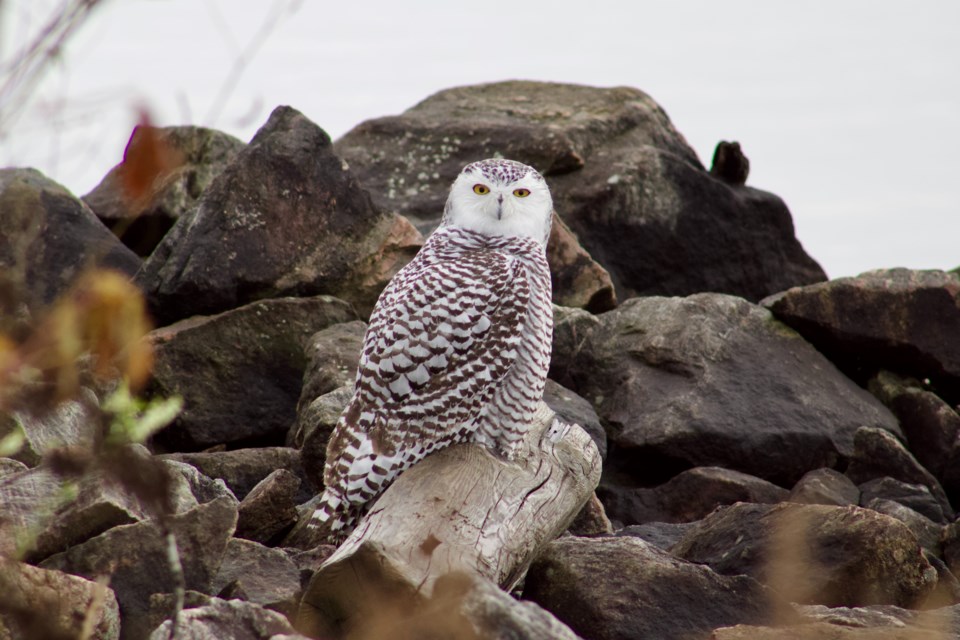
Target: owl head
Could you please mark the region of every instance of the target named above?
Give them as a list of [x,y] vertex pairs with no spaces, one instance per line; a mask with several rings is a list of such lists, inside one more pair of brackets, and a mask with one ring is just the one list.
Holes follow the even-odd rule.
[[454,182],[447,201],[441,225],[461,227],[487,235],[496,236],[523,236],[533,238],[545,246],[549,235],[553,212],[553,204],[549,189],[543,177],[532,167],[511,160],[499,159],[487,159],[467,165]]

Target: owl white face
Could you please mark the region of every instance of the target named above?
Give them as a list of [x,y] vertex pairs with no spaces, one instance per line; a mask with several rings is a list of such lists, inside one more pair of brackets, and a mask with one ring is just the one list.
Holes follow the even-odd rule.
[[546,246],[552,220],[553,206],[548,186],[542,176],[533,168],[511,160],[490,159],[467,165],[455,181],[450,192],[441,224],[461,227],[487,235],[498,236],[527,236]]

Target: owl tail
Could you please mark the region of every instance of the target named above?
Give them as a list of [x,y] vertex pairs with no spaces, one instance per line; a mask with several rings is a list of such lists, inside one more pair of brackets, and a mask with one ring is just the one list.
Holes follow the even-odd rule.
[[309,530],[315,531],[318,536],[330,542],[338,544],[344,540],[354,529],[362,513],[361,509],[358,505],[348,502],[342,495],[327,488],[324,492],[318,505],[313,513],[307,526]]

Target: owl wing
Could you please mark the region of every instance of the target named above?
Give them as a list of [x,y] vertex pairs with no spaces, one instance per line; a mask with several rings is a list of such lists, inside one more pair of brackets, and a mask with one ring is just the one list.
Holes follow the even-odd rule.
[[355,395],[334,431],[328,448],[325,481],[328,487],[342,479],[357,480],[366,465],[355,465],[360,452],[405,462],[405,467],[440,445],[456,441],[511,367],[517,356],[531,291],[521,262],[496,251],[475,251],[454,262],[420,254],[396,276],[377,302],[366,335],[357,376]]

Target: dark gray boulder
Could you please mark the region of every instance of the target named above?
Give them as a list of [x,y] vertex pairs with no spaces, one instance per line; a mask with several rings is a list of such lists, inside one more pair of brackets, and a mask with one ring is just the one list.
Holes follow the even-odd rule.
[[929,380],[930,388],[952,405],[960,404],[960,341],[951,338],[960,334],[960,274],[933,270],[919,271],[898,268],[872,271],[853,277],[792,289],[770,297],[762,302],[778,318],[798,331],[843,370],[863,383],[878,370],[890,370],[922,380]]
[[[116,598],[110,588],[82,578],[58,571],[43,569],[5,558],[0,573],[0,637],[7,639],[56,639],[77,637],[78,625],[90,616],[90,638],[97,640],[116,640],[120,633],[120,616]],[[91,607],[98,597],[102,598],[98,607]]]
[[222,561],[211,586],[211,593],[228,598],[245,600],[288,615],[294,615],[300,592],[300,579],[299,570],[292,560],[281,550],[268,547],[253,541],[234,538],[227,542]]
[[755,300],[790,287],[825,280],[825,274],[796,241],[790,213],[782,201],[771,193],[733,184],[709,174],[659,105],[641,90],[625,87],[605,88],[538,82],[512,81],[447,89],[429,97],[402,114],[362,122],[334,144],[338,154],[346,159],[379,205],[407,216],[425,231],[438,223],[449,186],[466,163],[494,156],[507,157],[534,166],[548,178],[558,214],[568,224],[588,253],[609,272],[620,300],[636,295],[684,295],[705,291],[726,292]]
[[[151,594],[171,592],[175,584],[168,559],[166,541],[155,521],[144,521],[114,528],[64,552],[50,557],[41,564],[43,568],[60,570],[94,580],[103,575],[111,575],[111,587],[115,592],[122,617],[121,638],[136,639],[145,637],[149,632],[149,603]],[[237,506],[226,498],[220,498],[183,514],[170,517],[170,527],[176,539],[186,588],[206,593],[210,592],[228,540],[233,533],[237,517]]]
[[132,277],[141,266],[141,259],[121,243],[97,218],[90,208],[60,185],[34,169],[9,169],[0,169],[0,281],[7,294],[0,299],[0,316],[18,314],[17,308],[6,308],[9,303],[24,303],[30,310],[36,310],[50,303],[73,283],[81,271],[94,266],[113,269]]
[[814,469],[807,473],[796,483],[791,491],[787,501],[807,504],[820,504],[842,506],[860,504],[860,490],[848,477],[833,469],[828,468]]
[[625,301],[619,308],[592,319],[569,313],[560,318],[554,340],[555,360],[551,373],[562,373],[561,380],[594,405],[607,430],[609,449],[604,471],[606,484],[654,486],[693,466],[720,466],[747,473],[787,488],[809,470],[835,466],[853,454],[854,432],[865,424],[900,434],[896,419],[879,401],[848,379],[798,334],[774,319],[767,310],[736,297],[719,294],[700,294],[683,298],[638,298]]
[[208,186],[192,213],[181,217],[147,261],[136,280],[146,292],[154,316],[161,325],[194,315],[218,313],[259,299],[289,296],[335,295],[349,300],[363,315],[368,314],[380,292],[395,272],[414,256],[423,239],[405,219],[376,207],[342,160],[333,153],[328,135],[293,108],[279,106],[250,142]]
[[864,482],[858,487],[861,494],[859,504],[863,506],[875,499],[894,501],[922,514],[933,521],[944,525],[953,520],[944,513],[943,508],[929,487],[924,484],[906,482],[888,476],[884,476]]
[[[307,640],[305,636],[296,633],[287,619],[280,613],[268,609],[260,605],[240,600],[225,600],[213,597],[207,604],[185,610],[181,616],[178,637],[187,640],[267,640],[283,638],[289,640]],[[169,640],[172,624],[168,619],[149,634],[149,640]]]
[[635,488],[617,484],[615,476],[602,483],[597,491],[609,516],[627,525],[641,524],[651,522],[683,523],[698,520],[712,512],[716,507],[740,502],[773,503],[783,501],[790,493],[781,487],[751,475],[719,467],[696,467],[679,474],[660,486],[653,488]]
[[341,387],[352,386],[355,380],[367,324],[362,321],[356,320],[336,324],[319,331],[311,337],[306,348],[307,364],[304,371],[301,393],[297,405],[297,417],[288,434],[287,443],[298,448],[303,444],[305,437],[315,428],[316,420],[308,409],[317,399]]
[[195,207],[202,193],[246,145],[238,139],[217,130],[193,126],[176,126],[164,127],[136,126],[125,149],[122,162],[113,168],[94,189],[82,198],[102,222],[116,234],[124,244],[140,256],[147,258],[178,218]]
[[356,318],[349,304],[326,295],[309,298],[285,298],[260,301],[214,316],[198,316],[152,331],[147,338],[154,348],[155,358],[150,393],[166,397],[179,394],[184,400],[184,408],[174,423],[155,436],[155,444],[167,450],[194,450],[227,443],[282,443],[294,418],[307,360],[305,350],[309,338],[321,328]]
[[690,528],[670,552],[679,558],[706,565],[723,575],[748,575],[775,589],[790,602],[850,607],[877,604],[890,604],[907,607],[920,605],[937,584],[937,572],[924,557],[913,533],[901,521],[868,509],[787,503],[768,505],[742,503],[719,509]]
[[298,518],[296,498],[301,481],[297,475],[286,469],[276,469],[254,487],[240,503],[236,537],[268,544],[286,530],[294,525]]
[[552,542],[532,565],[525,580],[522,598],[535,602],[565,623],[575,632],[591,640],[657,638],[661,640],[707,638],[713,628],[741,623],[761,624],[771,619],[772,594],[754,580],[745,576],[721,576],[707,568],[677,559],[637,538],[629,537],[585,538],[565,537]]
[[243,500],[262,481],[277,469],[286,469],[302,480],[296,498],[297,503],[308,499],[313,494],[303,470],[299,450],[288,447],[252,447],[223,451],[215,451],[165,454],[157,457],[164,460],[173,460],[185,463],[194,467],[203,474],[211,478],[222,480],[238,500]]
[[76,398],[69,398],[44,411],[37,413],[26,411],[14,411],[8,414],[0,412],[0,439],[7,435],[17,428],[21,428],[24,438],[23,446],[17,451],[11,454],[13,458],[31,466],[38,465],[45,454],[63,446],[75,447],[90,450],[101,435],[102,427],[100,422],[99,401],[92,389],[84,387],[79,389]]
[[887,371],[880,371],[869,383],[868,388],[898,417],[910,450],[920,463],[942,482],[945,480],[945,473],[954,456],[953,452],[960,432],[960,413],[937,395],[923,387],[922,383],[914,379],[902,377]]
[[845,474],[854,482],[861,486],[861,491],[867,481],[888,477],[907,483],[923,485],[927,488],[943,514],[938,517],[930,510],[930,515],[939,521],[948,521],[953,519],[954,511],[942,487],[935,477],[921,465],[905,446],[891,433],[882,429],[870,427],[862,427],[856,431],[854,442],[854,451]]

